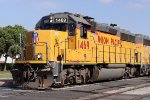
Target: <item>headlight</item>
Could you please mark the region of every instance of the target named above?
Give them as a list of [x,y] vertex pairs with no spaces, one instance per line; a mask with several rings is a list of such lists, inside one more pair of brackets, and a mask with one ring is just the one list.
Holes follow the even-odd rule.
[[20,54],[16,54],[16,59],[19,59],[21,57]]
[[37,58],[39,59],[37,60],[42,60],[42,53],[38,53]]

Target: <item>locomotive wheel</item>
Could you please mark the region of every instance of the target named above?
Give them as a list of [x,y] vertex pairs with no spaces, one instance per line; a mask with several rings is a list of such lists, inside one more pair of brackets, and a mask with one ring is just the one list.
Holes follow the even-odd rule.
[[76,84],[76,81],[74,76],[72,76],[68,78],[68,83],[71,84]]
[[123,76],[124,79],[129,79],[130,77],[129,73],[125,72]]

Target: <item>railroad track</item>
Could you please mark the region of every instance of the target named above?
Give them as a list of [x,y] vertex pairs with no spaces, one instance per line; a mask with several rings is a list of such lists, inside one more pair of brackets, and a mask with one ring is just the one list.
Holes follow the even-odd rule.
[[[84,97],[73,99],[71,100],[95,100],[104,99],[108,97],[116,95],[125,93],[131,91],[142,88],[147,87],[149,87],[150,85],[150,83],[146,83],[148,84],[144,84],[131,87],[123,88],[118,90],[118,92],[116,89],[114,93],[112,93],[108,91],[109,92],[103,92],[106,94],[96,94]],[[131,98],[133,99],[127,99],[130,100],[141,100],[141,99],[146,97],[150,97],[149,93],[148,95],[144,95],[136,97]]]
[[[3,86],[0,90],[0,99],[5,98],[9,99],[12,98],[16,98],[11,100],[20,100],[20,98],[24,98],[28,99],[31,98],[36,99],[34,98],[35,96],[39,97],[38,100],[45,99],[43,98],[53,100],[53,99],[60,100],[60,99],[65,100],[99,100],[103,99],[116,100],[123,100],[121,99],[128,100],[140,100],[144,98],[150,98],[149,89],[150,91],[150,83],[149,78],[145,77],[147,78],[140,77],[142,78],[134,79],[130,79],[114,81],[104,82],[91,84],[81,85],[76,85],[66,86],[62,88],[49,88],[49,89],[45,91],[33,90],[23,90],[20,88],[3,88]],[[145,90],[142,93],[141,91]],[[146,90],[146,93],[143,93],[145,92]],[[60,94],[59,96],[57,95]]]

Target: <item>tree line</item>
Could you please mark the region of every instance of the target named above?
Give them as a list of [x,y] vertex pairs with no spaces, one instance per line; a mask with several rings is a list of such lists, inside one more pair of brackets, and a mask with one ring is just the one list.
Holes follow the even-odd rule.
[[6,70],[6,62],[8,57],[11,57],[12,59],[15,58],[16,54],[18,54],[22,51],[20,50],[23,50],[25,46],[25,36],[27,35],[25,35],[27,31],[28,30],[23,27],[24,26],[18,25],[12,26],[8,25],[10,26],[0,27],[0,58],[3,55],[5,58],[4,66],[2,66],[2,70]]

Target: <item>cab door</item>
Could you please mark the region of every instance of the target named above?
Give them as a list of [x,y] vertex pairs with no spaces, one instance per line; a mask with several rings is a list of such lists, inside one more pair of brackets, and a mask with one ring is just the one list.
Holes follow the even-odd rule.
[[75,34],[76,30],[76,26],[75,22],[71,21],[68,25],[68,49],[76,49],[76,32]]

